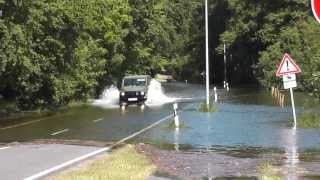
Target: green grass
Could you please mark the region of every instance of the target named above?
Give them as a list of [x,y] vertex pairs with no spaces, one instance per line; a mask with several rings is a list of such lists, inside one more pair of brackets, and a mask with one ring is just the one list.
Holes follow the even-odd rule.
[[[174,120],[172,120],[167,126],[166,128],[171,129],[175,129],[176,128]],[[177,127],[182,129],[183,128],[188,128],[188,127],[184,122],[180,120],[179,123],[179,127]]]
[[151,162],[148,158],[143,155],[138,153],[133,145],[127,145],[119,149],[109,155],[106,155],[100,159],[96,160],[96,161],[81,169],[76,170],[64,173],[53,178],[55,180],[105,180],[103,179],[110,180],[121,180],[125,179],[130,180],[141,180],[145,179],[151,175],[156,171],[156,168]]
[[200,106],[200,107],[199,111],[202,112],[217,112],[218,111],[218,107],[213,103],[209,103],[209,105],[208,107],[206,103],[202,103]]
[[303,128],[320,128],[320,113],[314,112],[306,112],[302,114],[298,119],[298,127]]
[[262,174],[268,174],[272,173],[274,167],[273,166],[270,162],[266,162],[262,163],[259,167],[259,172]]
[[284,180],[284,178],[280,176],[276,175],[275,170],[276,172],[276,168],[269,162],[266,162],[262,163],[259,167],[259,171],[260,175],[259,180]]

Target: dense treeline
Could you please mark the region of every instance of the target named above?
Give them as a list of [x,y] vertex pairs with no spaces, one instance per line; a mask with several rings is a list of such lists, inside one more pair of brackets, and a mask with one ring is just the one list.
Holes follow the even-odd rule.
[[217,49],[220,53],[222,50],[222,42],[226,41],[229,52],[233,54],[234,66],[239,65],[245,70],[251,67],[249,72],[253,77],[258,79],[260,83],[268,87],[276,85],[281,86],[282,80],[275,76],[276,67],[285,52],[289,53],[297,62],[301,66],[303,73],[298,77],[299,83],[299,87],[303,90],[310,92],[320,98],[320,46],[319,42],[320,26],[313,17],[312,14],[310,2],[305,0],[262,0],[258,1],[246,0],[228,0],[228,6],[226,11],[228,12],[226,31],[220,35],[220,45]]
[[[124,74],[152,74],[165,71],[174,74],[175,78],[198,79],[204,68],[204,0],[198,0],[16,0],[0,0],[0,7],[1,13],[0,24],[0,97],[16,101],[21,109],[32,109],[38,107],[58,106],[66,104],[74,100],[85,100],[91,97],[97,96],[106,85],[115,84]],[[210,53],[212,69],[211,83],[218,83],[224,79],[222,48],[226,41],[228,55],[228,78],[233,84],[258,81],[267,87],[281,84],[281,80],[275,77],[276,66],[279,62],[284,52],[288,52],[301,65],[303,72],[299,79],[301,89],[311,92],[320,98],[320,46],[317,42],[319,38],[320,26],[313,18],[311,14],[310,4],[304,0],[209,0],[209,23]]]
[[173,1],[164,0],[37,0],[0,0],[0,7],[2,14],[0,21],[0,95],[8,99],[15,99],[21,109],[32,109],[37,107],[60,106],[74,100],[82,100],[96,96],[105,85],[114,83],[126,73],[137,73],[148,74],[163,70],[169,70],[173,72],[181,73],[184,66],[197,66],[194,59],[197,53],[199,29],[197,21],[202,12],[201,4],[196,1],[177,0]]

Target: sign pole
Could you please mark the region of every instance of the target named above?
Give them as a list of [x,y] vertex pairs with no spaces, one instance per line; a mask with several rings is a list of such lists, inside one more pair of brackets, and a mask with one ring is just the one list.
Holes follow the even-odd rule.
[[227,82],[227,66],[226,63],[227,65],[226,60],[227,62],[226,55],[226,44],[224,40],[224,77],[225,75],[224,80],[225,85]]
[[209,106],[210,101],[209,98],[210,98],[209,93],[209,48],[208,31],[208,2],[209,1],[205,0],[205,19],[206,35],[206,103],[208,108]]
[[293,93],[293,88],[290,88],[291,101],[293,114],[294,120],[294,127],[292,128],[296,129],[297,125],[297,122],[295,109],[295,105]]

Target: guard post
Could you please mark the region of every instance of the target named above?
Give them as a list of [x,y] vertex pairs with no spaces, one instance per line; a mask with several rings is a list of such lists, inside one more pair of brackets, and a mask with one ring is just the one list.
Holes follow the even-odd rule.
[[217,89],[218,88],[214,87],[214,93],[215,101],[217,104],[218,98]]
[[175,128],[179,128],[180,126],[179,117],[177,112],[178,108],[178,104],[176,103],[173,104],[174,114],[174,120]]

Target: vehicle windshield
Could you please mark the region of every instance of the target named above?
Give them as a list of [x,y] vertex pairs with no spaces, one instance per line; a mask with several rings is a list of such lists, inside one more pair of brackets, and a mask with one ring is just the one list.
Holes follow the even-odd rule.
[[146,84],[146,79],[141,78],[137,79],[133,78],[127,78],[129,79],[124,79],[124,86],[145,86]]

